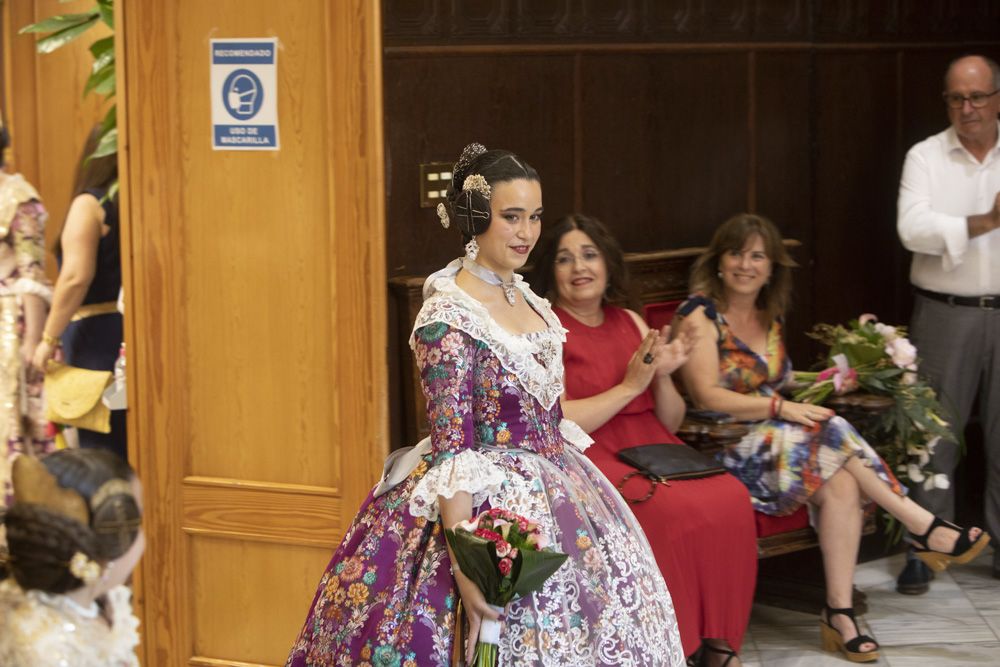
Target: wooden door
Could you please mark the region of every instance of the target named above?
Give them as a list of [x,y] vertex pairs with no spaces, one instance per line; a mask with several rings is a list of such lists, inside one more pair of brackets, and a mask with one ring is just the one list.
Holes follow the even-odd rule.
[[[377,0],[299,0],[283,3],[261,0],[118,0],[117,41],[130,414],[130,453],[146,485],[148,546],[138,582],[146,665],[282,665],[332,550],[380,470],[386,447],[384,214],[379,6]],[[211,147],[209,39],[273,36],[278,38],[278,111],[281,150],[274,152],[214,152]]]

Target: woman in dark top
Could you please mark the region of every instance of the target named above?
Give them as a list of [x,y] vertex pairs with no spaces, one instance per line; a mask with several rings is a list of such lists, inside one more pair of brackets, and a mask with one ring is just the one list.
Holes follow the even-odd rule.
[[[109,188],[117,179],[117,154],[87,160],[96,147],[100,134],[99,128],[94,128],[85,146],[78,169],[73,200],[56,246],[56,255],[60,262],[60,272],[55,288],[52,305],[43,330],[43,340],[35,350],[34,365],[43,370],[61,344],[65,362],[72,366],[95,370],[113,370],[123,338],[123,320],[115,305],[121,286],[120,243],[117,197],[109,196]],[[125,459],[127,454],[124,409],[111,412],[111,432],[106,434],[79,428],[80,446],[110,449]]]

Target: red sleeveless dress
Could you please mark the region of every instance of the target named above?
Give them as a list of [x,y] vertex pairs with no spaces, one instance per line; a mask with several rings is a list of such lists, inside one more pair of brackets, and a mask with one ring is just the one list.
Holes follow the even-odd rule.
[[[745,486],[729,473],[701,479],[671,482],[669,487],[661,485],[650,500],[630,506],[644,530],[673,599],[684,650],[688,656],[698,648],[702,638],[724,639],[738,652],[751,612],[757,569],[756,531],[750,496]],[[629,360],[641,341],[640,331],[627,311],[613,306],[604,306],[604,323],[596,327],[585,325],[560,308],[554,310],[569,332],[563,349],[567,399],[582,399],[604,392],[621,382]],[[634,469],[616,457],[619,450],[644,444],[681,442],[655,416],[653,391],[646,390],[590,436],[596,441],[585,452],[614,485]],[[643,495],[649,486],[638,477],[631,480],[625,491],[631,497]]]

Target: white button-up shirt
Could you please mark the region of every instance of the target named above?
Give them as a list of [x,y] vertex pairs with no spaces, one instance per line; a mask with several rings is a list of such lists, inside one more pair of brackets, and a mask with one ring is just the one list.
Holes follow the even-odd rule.
[[961,143],[954,129],[950,128],[914,145],[907,154],[903,169],[899,193],[897,227],[902,244],[913,253],[910,277],[915,286],[940,293],[965,296],[1000,295],[1000,229],[969,239],[966,216],[991,212],[1000,184],[1000,140],[989,152],[981,164]]

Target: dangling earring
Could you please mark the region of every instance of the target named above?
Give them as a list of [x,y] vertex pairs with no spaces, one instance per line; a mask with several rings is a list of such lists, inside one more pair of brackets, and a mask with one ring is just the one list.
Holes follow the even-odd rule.
[[465,246],[466,258],[472,261],[475,261],[479,253],[480,248],[474,235],[469,242]]
[[722,277],[723,279],[723,273],[721,270],[717,272],[717,277],[721,279]]

